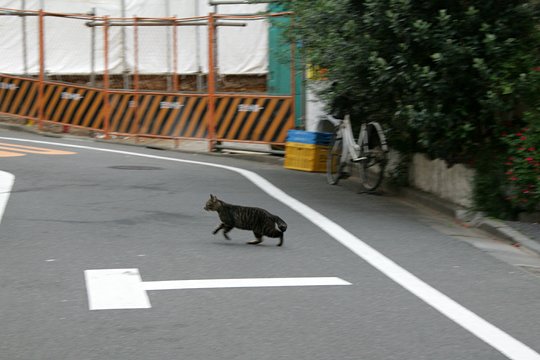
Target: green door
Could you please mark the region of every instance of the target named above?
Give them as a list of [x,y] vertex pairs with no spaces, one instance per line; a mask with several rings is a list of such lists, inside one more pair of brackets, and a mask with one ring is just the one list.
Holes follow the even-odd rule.
[[[267,82],[268,93],[271,95],[291,95],[291,46],[289,41],[283,35],[284,29],[290,22],[289,17],[276,17],[271,19],[271,25],[269,28],[269,74]],[[303,70],[299,48],[297,45],[295,60],[295,70],[296,74],[295,83],[295,89],[296,93],[295,100],[295,127],[302,127],[304,122],[304,108],[303,104],[304,94]],[[267,9],[271,12],[279,12],[284,11],[282,6],[274,4],[269,4]]]

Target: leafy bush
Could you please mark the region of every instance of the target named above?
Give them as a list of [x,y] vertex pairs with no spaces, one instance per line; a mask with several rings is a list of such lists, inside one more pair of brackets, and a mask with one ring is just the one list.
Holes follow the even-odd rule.
[[485,146],[484,151],[479,154],[475,163],[475,175],[473,181],[473,200],[475,210],[482,211],[491,216],[501,218],[513,219],[517,216],[518,211],[510,201],[507,192],[507,178],[505,166],[506,154],[498,150],[498,146]]
[[534,127],[523,129],[519,132],[505,135],[503,138],[508,146],[508,156],[505,163],[506,167],[506,185],[507,197],[514,207],[526,211],[534,211],[540,203],[540,128]]
[[538,6],[528,0],[494,1],[479,0],[447,2],[411,0],[286,0],[281,2],[295,12],[294,27],[290,33],[291,37],[302,42],[307,62],[328,69],[329,80],[336,85],[326,89],[322,95],[332,104],[337,100],[353,114],[353,120],[376,120],[384,123],[391,131],[390,135],[393,145],[406,152],[420,151],[453,163],[473,160],[489,138],[498,135],[503,124],[519,121],[533,67],[539,65],[540,39],[538,35]]
[[[478,207],[494,206],[501,201],[507,188],[504,173],[504,161],[496,163],[487,162],[483,171],[480,165],[487,157],[485,151],[492,151],[499,155],[516,147],[500,137],[502,131],[512,132],[528,125],[523,113],[537,108],[540,97],[540,72],[533,69],[540,66],[539,2],[535,0],[477,0],[444,2],[427,0],[281,0],[281,5],[295,12],[293,26],[289,32],[290,39],[301,42],[306,62],[326,69],[329,82],[333,84],[320,94],[330,104],[337,104],[351,114],[353,121],[372,120],[382,122],[389,131],[390,144],[402,153],[423,152],[433,157],[445,159],[450,165],[459,162],[473,164],[480,171],[478,183],[498,179],[500,187],[490,195],[479,185]],[[503,201],[503,212],[508,212],[512,205]],[[512,171],[533,171],[529,167]]]

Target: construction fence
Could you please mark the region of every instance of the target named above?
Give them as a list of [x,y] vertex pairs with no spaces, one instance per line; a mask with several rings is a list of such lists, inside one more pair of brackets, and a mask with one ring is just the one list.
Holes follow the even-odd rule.
[[[46,123],[62,124],[66,128],[82,128],[102,133],[105,138],[112,135],[159,138],[180,140],[185,139],[207,140],[211,149],[219,142],[241,142],[275,144],[284,144],[288,130],[295,127],[295,51],[293,44],[290,49],[291,79],[291,93],[286,95],[271,95],[266,93],[266,76],[234,76],[221,74],[218,53],[220,40],[232,32],[237,36],[250,31],[249,23],[267,21],[269,17],[287,17],[288,12],[259,15],[225,15],[215,14],[186,18],[113,18],[88,14],[67,14],[25,10],[0,9],[0,21],[9,18],[30,18],[35,47],[25,50],[25,71],[20,74],[0,73],[0,114],[12,115],[36,121],[41,128]],[[204,66],[189,74],[181,73],[182,63],[195,62],[201,65],[201,59],[191,59],[189,53],[183,51],[184,30],[198,28],[200,46],[206,46]],[[71,34],[84,32],[91,40],[91,49],[81,47],[75,42],[65,41]],[[110,40],[126,34],[120,30],[130,28],[128,40],[121,43],[130,45],[130,58]],[[71,73],[54,73],[51,59],[75,70]],[[66,46],[46,46],[63,40]],[[156,43],[160,44],[161,53],[156,51]],[[237,61],[242,61],[242,54],[237,54]],[[33,64],[36,72],[27,71]],[[191,57],[202,56],[200,51]]]

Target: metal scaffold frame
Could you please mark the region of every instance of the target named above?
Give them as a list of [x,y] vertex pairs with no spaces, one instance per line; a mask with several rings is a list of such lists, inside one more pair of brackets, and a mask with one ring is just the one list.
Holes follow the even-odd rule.
[[[5,100],[0,107],[0,112],[38,121],[40,130],[45,123],[59,123],[67,127],[88,128],[101,133],[106,138],[112,135],[159,138],[176,140],[187,139],[203,139],[208,141],[210,151],[214,150],[217,142],[226,141],[253,143],[284,144],[287,130],[294,127],[295,67],[295,46],[291,44],[291,94],[283,96],[255,94],[219,93],[216,88],[219,65],[217,61],[217,27],[245,27],[247,22],[265,20],[271,17],[289,16],[291,12],[284,12],[268,14],[230,15],[210,13],[206,16],[154,18],[146,17],[117,18],[95,15],[95,11],[87,14],[70,14],[28,10],[0,9],[0,16],[38,17],[39,71],[37,78],[0,74],[0,82],[13,83],[12,89],[37,93],[35,103],[25,102],[17,103],[24,95],[8,94],[10,86],[6,85],[0,88],[0,98]],[[54,81],[47,78],[45,68],[45,32],[44,21],[46,17],[66,18],[84,21],[86,26],[91,29],[93,47],[96,46],[96,28],[103,28],[103,60],[102,87],[95,87],[95,61],[93,49],[91,60],[91,86]],[[171,89],[167,91],[141,91],[139,84],[139,28],[153,26],[168,27],[172,29],[171,53],[173,58]],[[185,93],[179,91],[179,79],[176,66],[179,47],[176,29],[181,26],[198,27],[205,26],[208,31],[208,65],[206,93]],[[109,34],[111,27],[132,27],[134,52],[133,89],[111,89],[109,69]],[[98,104],[93,106],[84,99],[91,96]],[[83,103],[88,107],[84,110],[78,109]],[[65,113],[57,114],[58,109],[65,109]],[[76,101],[81,101],[76,106],[72,103]]]

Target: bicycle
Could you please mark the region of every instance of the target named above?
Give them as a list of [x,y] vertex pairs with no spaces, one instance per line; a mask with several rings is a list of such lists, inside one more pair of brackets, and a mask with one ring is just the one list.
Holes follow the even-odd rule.
[[327,182],[332,185],[337,185],[341,179],[345,179],[352,175],[354,169],[358,170],[361,184],[364,190],[368,192],[373,192],[381,185],[384,175],[384,171],[387,163],[388,149],[385,136],[382,127],[379,123],[375,122],[362,123],[357,141],[354,140],[350,118],[347,114],[343,120],[336,119],[328,114],[328,120],[336,125],[335,130],[328,148],[327,165]]

